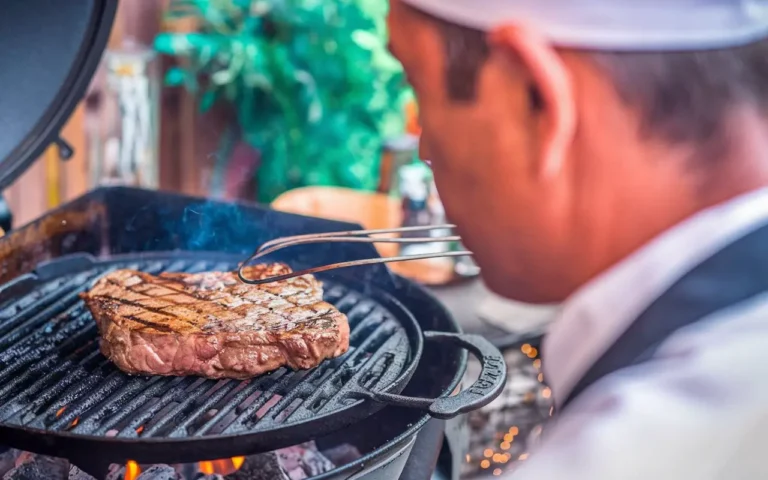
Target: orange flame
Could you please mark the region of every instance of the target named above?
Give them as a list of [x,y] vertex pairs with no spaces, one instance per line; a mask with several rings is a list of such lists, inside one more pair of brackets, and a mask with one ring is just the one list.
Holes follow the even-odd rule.
[[[239,470],[245,462],[245,456],[239,456],[226,459],[207,461],[202,461],[198,463],[198,468],[203,474],[210,475],[218,474],[224,476],[229,475]],[[130,460],[126,463],[125,470],[124,480],[136,480],[142,471],[137,462]]]
[[203,461],[199,462],[199,468],[201,472],[207,475],[211,475],[214,473],[214,469],[213,462],[209,461]]
[[139,476],[141,472],[141,468],[139,466],[135,461],[130,460],[126,463],[125,470],[124,480],[135,480]]
[[198,467],[201,472],[208,475],[218,474],[224,476],[231,474],[239,470],[245,462],[245,457],[239,456],[241,457],[233,457],[230,459],[224,459],[208,461],[203,461],[199,462]]

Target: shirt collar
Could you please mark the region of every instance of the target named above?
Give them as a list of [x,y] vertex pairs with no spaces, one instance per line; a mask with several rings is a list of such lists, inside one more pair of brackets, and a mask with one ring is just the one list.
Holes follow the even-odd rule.
[[629,256],[579,289],[563,305],[544,340],[543,349],[545,379],[552,389],[556,405],[561,405],[571,390],[588,369],[649,305],[689,270],[716,252],[768,220],[768,187],[743,195],[698,213],[663,233]]

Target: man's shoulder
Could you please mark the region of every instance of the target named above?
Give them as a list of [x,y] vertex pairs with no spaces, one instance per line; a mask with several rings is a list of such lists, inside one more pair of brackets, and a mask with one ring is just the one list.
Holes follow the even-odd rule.
[[[768,294],[715,315],[670,337],[648,362],[618,371],[602,379],[580,395],[549,428],[539,451],[532,454],[531,463],[520,471],[540,474],[555,475],[549,468],[557,465],[569,479],[660,479],[695,478],[703,480],[725,478],[768,478],[768,462],[763,462],[765,454],[756,446],[768,444]],[[725,469],[743,471],[744,476],[725,476]]]
[[[709,423],[714,417],[768,413],[768,292],[715,314],[673,334],[660,346],[651,359],[638,365],[615,372],[596,384],[594,390],[585,392],[584,399],[613,398],[615,403],[628,411],[641,413],[649,420],[656,418],[668,422],[679,418],[681,422]],[[677,416],[671,415],[674,409],[681,409]]]
[[641,378],[653,379],[679,375],[710,378],[720,385],[743,385],[749,383],[756,387],[763,387],[768,395],[768,382],[762,380],[767,378],[760,374],[768,374],[768,291],[708,316],[700,321],[673,334],[658,349],[648,365],[640,365],[632,373]]

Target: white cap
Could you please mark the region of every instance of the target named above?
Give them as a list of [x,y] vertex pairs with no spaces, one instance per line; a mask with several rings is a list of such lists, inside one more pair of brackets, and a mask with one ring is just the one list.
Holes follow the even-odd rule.
[[402,0],[403,2],[432,15],[457,24],[486,31],[510,22],[519,22],[534,28],[557,45],[584,49],[642,51],[699,50],[744,45],[768,36],[768,0]]

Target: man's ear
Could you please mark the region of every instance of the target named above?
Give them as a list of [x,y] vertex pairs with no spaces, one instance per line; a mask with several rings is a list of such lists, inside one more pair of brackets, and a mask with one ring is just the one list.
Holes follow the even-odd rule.
[[543,178],[551,178],[559,173],[562,168],[568,148],[574,137],[576,128],[576,105],[571,81],[567,68],[555,50],[545,39],[531,31],[519,26],[504,26],[490,32],[489,41],[492,47],[504,49],[521,62],[523,67],[529,72],[531,79],[532,108],[538,108],[543,116],[544,133],[543,138],[543,146],[539,160],[538,171]]

